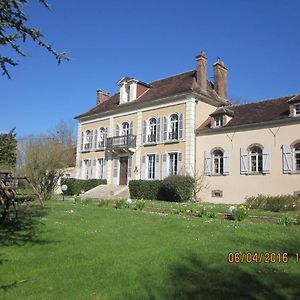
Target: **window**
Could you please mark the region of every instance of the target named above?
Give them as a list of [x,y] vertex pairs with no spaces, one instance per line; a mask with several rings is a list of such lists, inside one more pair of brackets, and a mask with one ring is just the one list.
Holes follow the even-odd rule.
[[97,159],[97,163],[96,168],[97,166],[96,173],[96,177],[99,179],[103,179],[104,177],[104,158],[99,158]]
[[300,170],[300,143],[299,143],[294,146],[294,156],[293,154],[294,160],[294,165],[295,171],[299,172]]
[[263,169],[263,159],[262,150],[261,148],[257,146],[252,146],[254,147],[250,148],[249,154],[250,160],[250,171],[254,173],[262,173]]
[[221,115],[219,115],[215,117],[215,127],[219,127],[223,126],[223,116]]
[[99,130],[99,138],[97,146],[99,148],[103,148],[105,147],[106,137],[106,129],[102,127]]
[[84,150],[88,150],[92,148],[92,132],[90,130],[86,130],[85,135],[85,137]]
[[149,121],[149,130],[147,140],[149,142],[156,142],[157,126],[157,120],[155,118],[151,118]]
[[148,156],[148,179],[155,179],[155,154],[151,154],[149,155]]
[[121,135],[129,135],[130,131],[130,126],[128,122],[124,122],[123,124],[122,122],[122,130]]
[[126,101],[129,102],[130,102],[130,84],[126,85]]
[[169,140],[177,140],[178,138],[178,115],[176,114],[172,114],[170,117],[170,125],[169,136]]
[[176,152],[174,153],[169,153],[169,175],[177,175],[178,165],[178,153]]
[[295,105],[294,103],[294,115],[296,116],[300,116],[300,103],[296,103]]
[[214,174],[223,174],[223,168],[224,164],[223,157],[223,152],[220,150],[215,150],[213,153],[213,170]]

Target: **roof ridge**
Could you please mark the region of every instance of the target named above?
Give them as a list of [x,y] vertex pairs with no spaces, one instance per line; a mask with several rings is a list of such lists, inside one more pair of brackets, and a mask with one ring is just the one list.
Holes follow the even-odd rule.
[[237,107],[245,105],[259,103],[272,101],[277,100],[279,100],[283,98],[293,97],[299,94],[297,93],[293,93],[295,94],[285,95],[287,96],[282,96],[274,98],[269,98],[253,100],[245,103],[235,104],[229,107]]
[[153,81],[149,83],[150,85],[155,82],[167,79],[180,75],[194,71],[197,71],[194,69],[193,69],[179,73],[169,76],[158,79]]

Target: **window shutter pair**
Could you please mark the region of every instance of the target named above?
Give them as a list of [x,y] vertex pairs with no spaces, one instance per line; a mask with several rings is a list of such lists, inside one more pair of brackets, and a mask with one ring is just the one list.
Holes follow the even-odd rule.
[[[249,155],[247,150],[242,148],[240,148],[240,173],[243,174],[248,174],[249,172]],[[270,150],[270,148],[269,147],[265,147],[263,150],[262,155],[262,165],[263,163],[262,169],[262,173],[266,174],[270,173],[271,169]]]
[[[211,152],[204,152],[204,175],[211,175],[212,173],[212,163],[213,163],[212,159],[213,159],[211,154],[209,153]],[[229,157],[228,152],[224,151],[223,156],[223,173],[224,175],[228,175],[230,166],[229,163]]]
[[160,154],[155,154],[155,180],[159,180],[160,178]]
[[282,159],[283,169],[283,173],[287,174],[292,172],[293,168],[292,163],[292,150],[290,146],[288,145],[282,145]]
[[146,160],[147,156],[145,155],[143,155],[141,159],[141,169],[140,171],[141,175],[141,179],[144,180],[145,180],[147,176],[145,175],[147,175]]

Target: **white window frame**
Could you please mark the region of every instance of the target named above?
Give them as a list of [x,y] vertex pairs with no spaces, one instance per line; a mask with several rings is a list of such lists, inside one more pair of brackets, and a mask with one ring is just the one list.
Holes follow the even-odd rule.
[[292,150],[293,154],[292,157],[293,161],[292,166],[293,164],[293,168],[295,172],[300,172],[300,161],[298,166],[297,161],[300,160],[300,158],[295,157],[297,156],[300,155],[300,142],[296,144],[295,144]]
[[[122,134],[119,135],[121,136],[125,136],[130,134],[130,123],[128,121],[124,121],[121,125]],[[126,125],[127,123],[128,127]]]
[[[262,174],[263,172],[263,149],[260,147],[256,145],[255,145],[250,148],[249,149],[249,167],[250,173],[257,173]],[[256,151],[259,149],[260,149],[260,151]],[[254,151],[255,149],[255,153]],[[254,166],[254,168],[252,167]],[[254,162],[254,165],[253,164]]]
[[[212,152],[212,159],[213,169],[212,167],[213,174],[218,175],[223,175],[224,173],[224,151],[220,150],[221,149],[217,149]],[[216,154],[217,152],[217,156]]]
[[295,103],[294,106],[294,116],[300,116],[300,103]]
[[[152,153],[148,153],[147,156],[147,179],[152,180],[156,179],[155,178],[156,168],[155,164],[156,166],[156,154]],[[152,166],[150,166],[150,162],[152,162]],[[151,161],[150,159],[151,156]]]
[[146,142],[151,143],[155,143],[157,140],[157,118],[153,117],[152,117],[148,120],[147,125],[147,133]]
[[215,127],[222,127],[223,125],[223,115],[219,115],[215,116]]
[[98,131],[99,134],[98,135],[97,148],[101,148],[100,149],[105,147],[106,141],[106,129],[104,127],[100,127]]
[[86,131],[85,129],[84,140],[84,150],[90,150],[92,147],[91,142],[92,144],[92,131],[88,129]]
[[[177,175],[178,173],[178,152],[176,151],[174,152],[169,152],[167,153],[168,157],[167,155],[168,167],[168,173],[169,177],[171,175]],[[171,156],[175,156],[175,164],[171,165]],[[172,171],[171,169],[172,167]]]
[[[179,138],[179,115],[176,113],[172,113],[169,118],[168,121],[169,121],[168,132],[168,140],[178,140]],[[172,120],[172,117],[175,117],[176,115],[176,119],[174,120]]]

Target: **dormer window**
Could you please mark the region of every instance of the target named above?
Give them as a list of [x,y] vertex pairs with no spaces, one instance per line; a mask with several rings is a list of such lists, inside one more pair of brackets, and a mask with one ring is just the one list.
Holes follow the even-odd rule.
[[295,105],[294,103],[294,116],[300,116],[300,103],[296,103]]
[[221,115],[217,115],[219,116],[215,116],[215,127],[219,127],[223,126],[223,116]]

